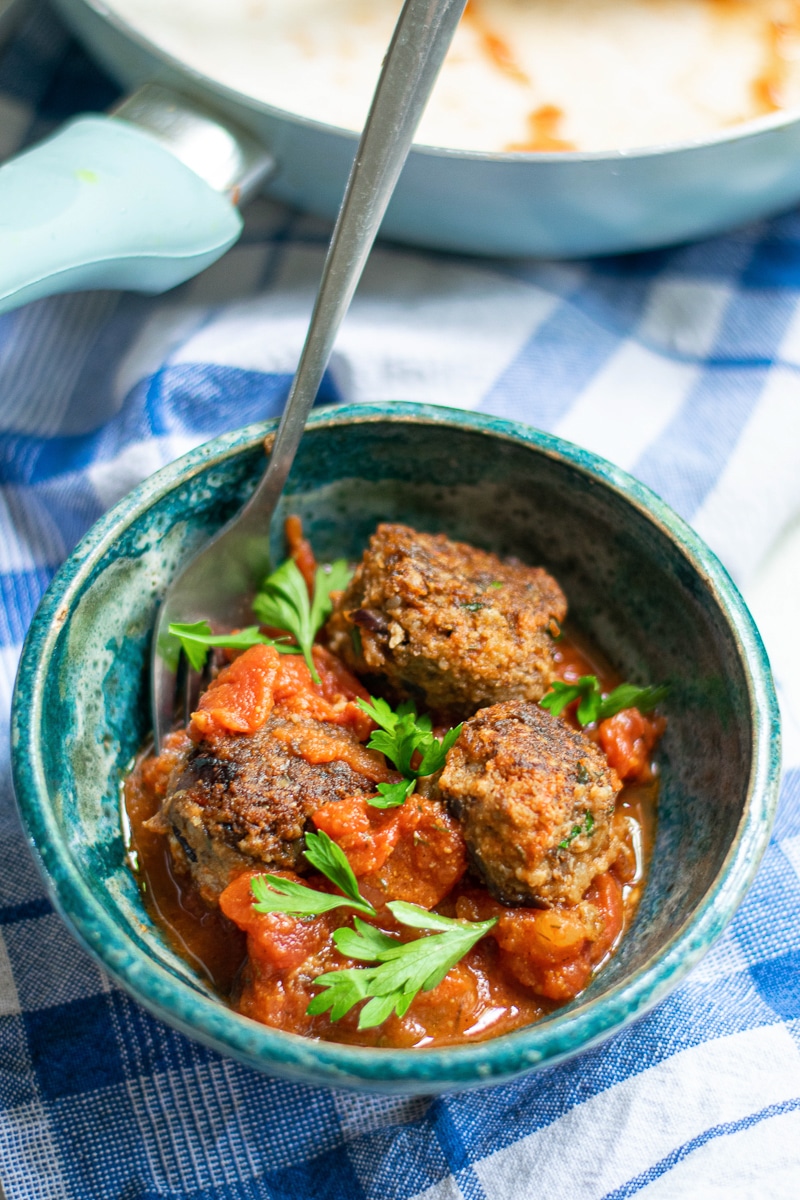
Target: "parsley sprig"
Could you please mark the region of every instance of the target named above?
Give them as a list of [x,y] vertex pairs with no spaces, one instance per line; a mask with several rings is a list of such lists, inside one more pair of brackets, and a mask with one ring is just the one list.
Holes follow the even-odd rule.
[[343,928],[335,931],[333,936],[337,949],[345,956],[378,965],[328,972],[317,977],[314,984],[323,990],[311,1000],[306,1012],[313,1015],[329,1012],[331,1021],[338,1021],[357,1004],[367,1000],[359,1015],[358,1029],[372,1028],[384,1022],[393,1012],[402,1018],[419,991],[429,991],[440,983],[455,964],[496,924],[497,918],[481,922],[469,922],[445,917],[409,903],[397,901],[387,905],[397,921],[405,926],[432,933],[409,942],[402,942],[355,917],[355,929]]
[[385,809],[401,806],[412,795],[416,787],[416,778],[409,779],[404,779],[395,783],[379,783],[377,786],[378,796],[368,798],[367,802],[373,807]]
[[[266,579],[253,603],[253,611],[262,623],[287,632],[287,636],[275,639],[264,635],[257,624],[232,633],[213,634],[209,623],[204,620],[192,623],[173,623],[169,625],[169,633],[183,649],[193,670],[200,671],[205,664],[209,648],[216,647],[244,650],[258,644],[272,645],[283,654],[303,654],[315,683],[321,682],[310,652],[317,633],[332,611],[331,592],[344,589],[351,574],[345,560],[337,560],[328,567],[319,567],[316,572],[313,600],[309,600],[306,583],[294,560],[289,558]],[[169,654],[170,647],[166,646],[165,653]],[[297,644],[290,643],[293,636]]]
[[319,567],[315,574],[313,600],[309,599],[308,588],[296,563],[290,558],[280,565],[264,582],[253,603],[253,611],[263,624],[286,631],[294,636],[315,683],[320,682],[311,651],[316,634],[332,611],[330,592],[344,590],[351,574],[345,559],[335,560],[329,568]]
[[286,644],[288,639],[272,639],[261,633],[258,626],[251,626],[233,633],[214,635],[208,622],[203,620],[193,623],[170,623],[168,632],[178,639],[192,668],[197,671],[203,670],[209,647],[221,647],[235,649],[247,649],[258,644],[273,645],[280,653],[298,654],[302,651],[297,646]]
[[357,881],[344,852],[324,831],[307,833],[304,858],[340,890],[343,896],[320,892],[300,883],[270,874],[255,876],[251,878],[251,890],[256,902],[253,907],[260,913],[281,912],[298,917],[318,915],[340,907],[349,907],[370,916],[376,916],[375,909],[360,894]]
[[[382,752],[404,777],[399,783],[382,783],[378,785],[378,796],[368,800],[373,807],[386,808],[401,805],[413,793],[417,779],[433,774],[444,766],[447,754],[461,732],[462,724],[452,727],[440,741],[432,734],[432,720],[428,714],[419,715],[412,701],[405,701],[394,711],[384,699],[371,697],[369,703],[359,698],[357,704],[380,728],[371,735],[368,748]],[[412,761],[417,753],[420,757],[417,767],[412,767]]]
[[580,700],[576,712],[578,723],[583,726],[604,720],[627,708],[636,707],[642,712],[653,711],[663,700],[669,691],[666,686],[639,687],[625,682],[604,697],[596,675],[584,675],[574,685],[554,680],[549,692],[539,701],[540,706],[548,710],[555,716],[560,716],[566,707],[575,701]]
[[[364,999],[368,1001],[360,1015],[358,1026],[361,1030],[381,1024],[393,1011],[402,1017],[419,991],[433,989],[473,945],[490,930],[497,921],[469,922],[449,918],[399,900],[386,905],[399,924],[425,932],[432,931],[432,935],[404,943],[356,917],[354,930],[346,926],[333,932],[335,947],[345,956],[377,965],[323,973],[314,982],[324,990],[312,999],[306,1011],[312,1016],[331,1010],[331,1020],[338,1020]],[[343,851],[326,833],[306,833],[305,859],[336,886],[343,895],[325,894],[295,881],[268,874],[250,878],[255,910],[262,913],[280,912],[297,917],[316,916],[342,906],[375,918],[375,909],[361,896],[355,876]]]

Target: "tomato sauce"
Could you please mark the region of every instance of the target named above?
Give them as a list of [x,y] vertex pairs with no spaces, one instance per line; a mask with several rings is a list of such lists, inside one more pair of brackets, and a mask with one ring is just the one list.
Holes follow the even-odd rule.
[[[131,855],[149,911],[171,943],[238,1011],[263,1023],[318,1039],[385,1047],[439,1046],[486,1039],[531,1023],[580,993],[612,953],[637,909],[654,834],[658,782],[650,757],[665,724],[662,719],[627,710],[584,731],[598,741],[625,784],[617,799],[615,821],[623,850],[609,871],[596,878],[580,903],[570,908],[509,908],[500,904],[468,873],[466,851],[459,825],[433,796],[416,793],[401,808],[374,809],[362,795],[326,804],[311,819],[344,849],[363,895],[378,912],[373,924],[404,941],[420,935],[396,922],[385,904],[401,899],[450,916],[474,921],[497,917],[497,923],[432,991],[418,993],[404,1017],[392,1016],[375,1029],[358,1030],[358,1007],[333,1024],[327,1014],[308,1016],[308,1003],[319,992],[313,980],[323,972],[362,965],[342,957],[330,937],[336,928],[352,925],[352,910],[340,908],[320,916],[300,918],[254,911],[250,870],[236,878],[221,894],[219,910],[207,906],[190,881],[175,874],[166,838],[144,824],[159,810],[172,766],[187,745],[187,733],[174,733],[160,759],[142,757],[125,784]],[[350,729],[365,740],[371,724],[354,702],[365,691],[329,652],[315,645],[314,660],[322,681],[315,686],[301,657],[248,651],[221,671],[199,712],[226,729],[246,729],[264,720],[273,702]],[[602,657],[573,635],[559,637],[556,655],[558,677],[567,682],[595,673],[606,692],[619,682]],[[329,761],[339,753],[351,757],[357,770],[374,765],[365,752],[326,733],[305,738],[291,749],[311,762]],[[301,881],[328,892],[332,886],[320,875]],[[398,774],[387,768],[381,778],[394,781]]]

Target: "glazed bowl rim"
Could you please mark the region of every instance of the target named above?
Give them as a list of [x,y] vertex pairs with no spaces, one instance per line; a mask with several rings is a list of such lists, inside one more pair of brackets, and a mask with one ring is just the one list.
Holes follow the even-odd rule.
[[107,912],[77,866],[62,834],[49,795],[38,736],[50,664],[55,646],[82,586],[121,533],[180,483],[258,445],[278,422],[261,422],[218,436],[151,475],[95,523],[57,573],[35,615],[23,647],[12,707],[12,761],[16,796],[27,838],[43,873],[50,897],[79,941],[117,982],[155,1015],[215,1049],[256,1067],[317,1084],[425,1091],[484,1084],[509,1078],[546,1063],[551,1065],[605,1037],[645,1011],[672,990],[720,934],[745,895],[768,841],[780,783],[779,711],[766,654],[755,624],[728,573],[698,535],[645,485],[594,453],[518,422],[486,415],[401,401],[317,410],[308,423],[315,430],[390,421],[458,428],[521,445],[587,475],[626,500],[677,547],[709,589],[735,641],[747,685],[752,739],[752,762],[743,812],[725,859],[695,910],[647,961],[601,996],[580,1001],[540,1022],[487,1041],[438,1049],[381,1049],[320,1042],[258,1024],[180,979],[144,952]]

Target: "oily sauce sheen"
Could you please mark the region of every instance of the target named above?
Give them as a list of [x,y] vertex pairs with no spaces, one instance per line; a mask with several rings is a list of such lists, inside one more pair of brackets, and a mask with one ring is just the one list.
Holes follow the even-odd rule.
[[[531,1023],[578,994],[608,959],[636,912],[653,843],[658,783],[650,762],[640,763],[636,781],[623,787],[615,806],[623,850],[609,872],[596,878],[586,895],[594,923],[592,940],[587,943],[578,908],[508,908],[495,901],[472,873],[463,874],[463,846],[454,821],[424,795],[414,795],[403,808],[380,814],[358,798],[328,804],[314,816],[315,824],[341,844],[358,875],[361,893],[378,908],[388,896],[431,906],[444,915],[472,920],[500,917],[492,935],[483,938],[433,991],[418,994],[404,1018],[393,1016],[375,1029],[357,1030],[357,1008],[334,1024],[327,1015],[307,1016],[317,974],[359,964],[343,958],[332,944],[332,930],[351,923],[352,914],[343,908],[308,920],[280,914],[259,914],[253,911],[249,870],[228,886],[216,908],[202,899],[194,882],[175,869],[167,838],[144,824],[160,810],[174,758],[168,753],[155,760],[143,754],[125,783],[125,804],[130,825],[130,850],[148,911],[172,945],[236,1010],[261,1022],[315,1038],[371,1046],[398,1047],[441,1046],[487,1039]],[[573,632],[559,640],[555,656],[558,676],[568,682],[595,673],[605,692],[620,683],[605,661]],[[648,754],[660,731],[644,717],[642,729],[621,721],[601,744],[609,758]],[[394,923],[384,907],[377,925],[402,939],[416,935]],[[392,854],[372,871],[370,858],[381,838],[391,840]],[[439,895],[449,870],[458,881],[440,900]],[[303,882],[326,888],[323,878],[312,876]],[[316,746],[308,744],[309,757],[314,759]]]

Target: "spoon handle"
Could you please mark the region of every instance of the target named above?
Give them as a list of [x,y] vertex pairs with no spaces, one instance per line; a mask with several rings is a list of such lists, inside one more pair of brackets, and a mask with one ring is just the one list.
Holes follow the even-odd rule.
[[[176,695],[176,663],[163,646],[171,646],[168,632],[171,622],[246,622],[253,592],[270,566],[270,526],[341,323],[348,308],[409,149],[416,129],[467,0],[405,0],[380,76],[331,241],[307,337],[267,467],[248,504],[193,557],[167,589],[154,630],[151,666],[151,704],[156,749],[160,749],[173,724]],[[183,707],[188,718],[202,680],[197,672],[188,672]]]
[[342,321],[348,309],[410,147],[416,129],[464,9],[467,0],[406,0],[395,28],[353,164],[323,270],[307,336],[267,468],[243,515],[248,523],[269,521],[281,494]]

